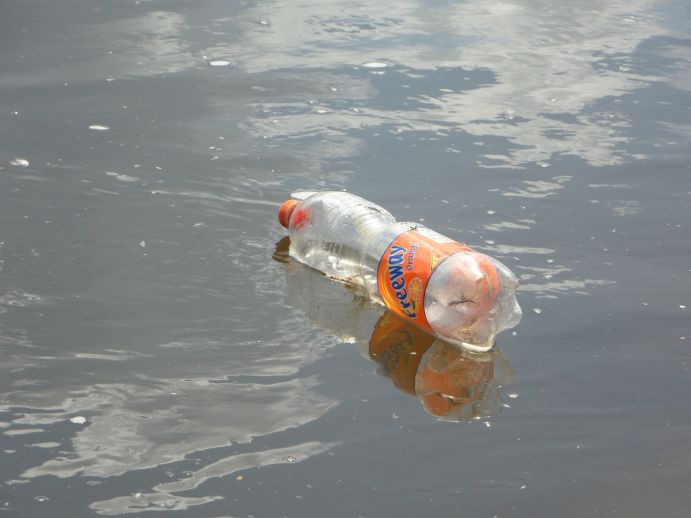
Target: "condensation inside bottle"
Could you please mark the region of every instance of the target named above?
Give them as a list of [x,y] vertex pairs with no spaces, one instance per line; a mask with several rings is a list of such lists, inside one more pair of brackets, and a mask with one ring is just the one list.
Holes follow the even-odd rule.
[[[361,288],[375,301],[382,302],[377,285],[377,271],[380,260],[393,240],[402,233],[422,226],[408,222],[398,222],[385,208],[346,192],[319,192],[302,199],[290,216],[288,227],[291,239],[290,254],[297,260],[334,278]],[[494,345],[496,334],[517,324],[521,317],[521,311],[515,297],[518,282],[513,274],[505,265],[490,257],[471,250],[454,254],[441,262],[431,275],[425,294],[425,313],[434,334],[451,343],[461,344],[470,349],[485,351]],[[492,295],[479,296],[484,290]]]

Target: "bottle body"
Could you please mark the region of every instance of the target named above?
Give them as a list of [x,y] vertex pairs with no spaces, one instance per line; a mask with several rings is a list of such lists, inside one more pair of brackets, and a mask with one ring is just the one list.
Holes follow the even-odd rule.
[[280,221],[288,228],[291,240],[290,255],[297,260],[334,278],[361,288],[372,298],[420,327],[445,340],[476,350],[487,350],[492,347],[497,333],[518,323],[522,314],[515,298],[517,280],[507,267],[491,258],[415,223],[398,222],[386,209],[359,197],[345,192],[319,192],[307,196],[290,207]]
[[329,276],[360,287],[373,299],[381,302],[377,286],[377,267],[384,252],[393,239],[407,228],[405,224],[398,223],[390,213],[381,207],[349,193],[341,192],[319,192],[301,201],[293,213],[288,227],[291,241],[290,248],[290,255],[297,260]]

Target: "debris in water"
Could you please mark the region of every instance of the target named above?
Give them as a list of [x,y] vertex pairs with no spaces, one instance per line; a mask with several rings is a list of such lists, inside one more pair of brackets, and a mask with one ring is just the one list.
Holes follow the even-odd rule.
[[83,416],[76,416],[71,418],[70,417],[70,422],[74,423],[75,424],[85,424],[86,422],[86,418]]

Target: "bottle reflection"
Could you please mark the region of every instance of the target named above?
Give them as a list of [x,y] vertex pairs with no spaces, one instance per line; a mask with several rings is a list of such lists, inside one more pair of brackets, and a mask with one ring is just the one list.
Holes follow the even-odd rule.
[[511,367],[498,348],[484,353],[470,352],[435,338],[389,311],[370,303],[368,298],[353,288],[333,281],[318,272],[291,260],[288,255],[289,241],[287,237],[277,243],[274,258],[285,265],[288,294],[292,304],[300,309],[310,321],[345,341],[356,343],[362,354],[377,364],[377,373],[389,378],[400,391],[417,397],[429,414],[443,420],[458,421],[494,415],[501,411],[502,405],[498,389],[512,382]]

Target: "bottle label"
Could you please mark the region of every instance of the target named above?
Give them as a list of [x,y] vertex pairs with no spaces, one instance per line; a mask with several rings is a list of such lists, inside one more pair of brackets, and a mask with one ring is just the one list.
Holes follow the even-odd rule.
[[378,288],[380,296],[388,308],[412,321],[425,330],[432,331],[425,315],[424,301],[427,285],[432,273],[442,260],[456,253],[473,250],[466,245],[456,242],[423,226],[400,234],[389,246],[380,261],[378,268]]

